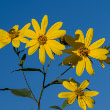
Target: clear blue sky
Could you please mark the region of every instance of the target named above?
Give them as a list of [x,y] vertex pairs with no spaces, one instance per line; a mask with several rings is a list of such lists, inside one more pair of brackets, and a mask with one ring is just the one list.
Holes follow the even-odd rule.
[[[3,30],[9,31],[10,28],[17,24],[19,24],[21,29],[25,24],[31,22],[32,17],[33,18],[37,19],[40,24],[42,17],[46,14],[48,15],[49,23],[48,28],[56,22],[58,21],[62,21],[63,25],[62,29],[66,29],[67,30],[67,34],[74,36],[75,30],[80,29],[86,34],[86,32],[91,26],[94,30],[94,33],[93,42],[101,38],[105,37],[106,39],[105,44],[109,45],[110,39],[110,1],[108,0],[1,0],[0,3],[0,29],[5,29]],[[72,77],[76,80],[80,82],[81,82],[86,79],[90,79],[90,84],[89,88],[100,92],[100,94],[94,98],[96,102],[94,109],[95,110],[109,110],[110,106],[109,107],[110,101],[110,85],[109,87],[110,79],[110,68],[107,64],[104,70],[99,64],[100,63],[95,61],[93,65],[96,74],[94,76],[90,76],[85,70],[81,77],[78,77],[75,72],[75,69],[72,69],[61,78],[67,78]],[[23,79],[22,73],[20,72],[16,72],[12,74],[11,75],[11,71],[12,71],[19,68],[18,63],[18,59],[16,55],[14,54],[11,43],[8,45],[0,50],[0,88],[27,88],[27,87]],[[0,110],[33,110],[31,109],[36,110],[37,108],[36,103],[32,100],[28,98],[24,98],[13,96],[10,92],[6,92],[0,91]],[[63,91],[68,91],[61,85],[53,85],[45,90],[41,101],[41,110],[49,110],[48,106],[56,105],[61,106],[61,105],[64,100],[65,99],[58,99],[57,94]],[[67,68],[66,66],[61,67],[57,66],[65,57],[65,55],[61,56],[63,57],[55,56],[55,60],[52,63],[47,74],[46,84],[47,83],[51,81]],[[38,96],[42,85],[42,80],[43,76],[40,73],[36,72],[25,72],[26,76],[31,86],[33,91],[36,95],[36,97]],[[42,68],[42,66],[39,61],[38,58],[38,50],[36,53],[31,56],[27,56],[26,63],[25,61],[24,67],[31,67]],[[74,104],[66,108],[65,110],[79,110],[79,108],[77,102],[77,100]],[[50,58],[46,57],[46,62],[45,66],[46,66]],[[23,43],[20,47],[20,48],[24,48],[24,47]],[[27,49],[25,52],[27,53]]]

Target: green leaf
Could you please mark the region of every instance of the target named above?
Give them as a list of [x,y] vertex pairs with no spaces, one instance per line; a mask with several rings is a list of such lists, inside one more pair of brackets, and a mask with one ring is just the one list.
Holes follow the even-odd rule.
[[24,63],[26,58],[26,54],[25,53],[22,57],[19,65],[22,66]]
[[14,89],[6,88],[2,88],[4,89],[0,89],[0,90],[4,91],[8,90],[9,91],[16,96],[25,97],[32,98],[33,100],[33,97],[31,95],[31,91],[25,88],[21,89]]
[[51,106],[48,108],[54,108],[55,109],[62,110],[60,107],[56,106]]
[[32,98],[31,93],[32,92],[28,90],[24,88],[25,89],[9,89],[11,93],[15,95],[15,96],[26,97]]
[[65,100],[62,105],[62,110],[69,105],[67,102],[67,100]]
[[57,80],[52,83],[53,84],[62,84],[63,81],[69,81],[66,79],[60,79],[62,80]]
[[22,71],[38,71],[42,73],[43,73],[40,69],[34,68],[25,68],[21,69],[18,69],[11,72]]

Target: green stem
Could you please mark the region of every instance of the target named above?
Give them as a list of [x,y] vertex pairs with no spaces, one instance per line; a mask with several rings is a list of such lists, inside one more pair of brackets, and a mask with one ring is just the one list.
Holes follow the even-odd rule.
[[71,69],[73,67],[70,67],[67,69],[61,74],[56,78],[54,79],[56,80],[54,80],[45,86],[44,88],[46,88],[53,84],[57,79],[64,75],[67,71]]
[[[35,97],[34,93],[32,91],[30,86],[29,85],[25,75],[23,71],[22,70],[23,77],[25,81],[27,86],[31,93],[36,103],[38,104],[38,102],[36,98]],[[19,59],[19,63],[20,62],[20,58],[18,54],[17,55]],[[23,65],[20,65],[21,69],[23,69]],[[15,50],[18,51],[18,49]]]

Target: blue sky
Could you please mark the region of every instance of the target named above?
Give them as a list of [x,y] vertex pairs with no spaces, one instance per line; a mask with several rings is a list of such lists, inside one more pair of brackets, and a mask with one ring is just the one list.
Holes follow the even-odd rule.
[[[110,1],[108,0],[91,0],[93,1],[87,0],[51,0],[3,0],[5,1],[0,1],[0,29],[5,29],[3,30],[9,31],[10,28],[17,24],[21,26],[19,27],[21,28],[26,24],[30,22],[31,22],[32,17],[33,18],[37,19],[40,24],[41,21],[43,16],[47,13],[49,21],[48,30],[55,22],[62,21],[63,23],[63,27],[61,28],[67,30],[67,34],[73,36],[74,38],[74,34],[77,29],[81,29],[84,33],[85,36],[86,32],[90,27],[94,29],[94,33],[93,42],[101,38],[105,37],[106,39],[105,43],[103,44],[109,45],[110,39],[110,5],[109,7]],[[81,82],[86,79],[90,79],[90,83],[89,88],[93,90],[99,91],[100,93],[98,96],[94,97],[96,103],[94,107],[95,110],[107,110],[109,109],[110,89],[109,85],[110,81],[109,79],[110,75],[109,66],[108,64],[104,69],[99,65],[99,62],[95,61],[93,65],[93,67],[95,71],[95,76],[90,76],[85,70],[81,77],[76,76],[75,69],[73,69],[69,70],[62,78],[67,78],[72,77],[79,82]],[[18,63],[19,61],[13,50],[11,42],[10,44],[0,50],[0,88],[27,88],[21,72],[16,72],[12,74],[11,75],[11,71],[12,71],[19,68]],[[13,96],[10,92],[6,91],[5,92],[1,91],[0,92],[0,110],[33,110],[31,109],[35,110],[38,108],[37,107],[36,103],[32,100],[28,98],[24,98]],[[48,106],[56,105],[61,106],[62,102],[63,104],[64,99],[60,99],[57,97],[58,93],[62,92],[63,91],[68,91],[61,85],[53,85],[45,90],[41,101],[41,110],[49,110]],[[66,57],[65,53],[63,56],[59,57],[60,56],[55,56],[55,60],[53,61],[52,62],[47,74],[46,84],[50,82],[63,72],[68,67],[64,66],[59,67],[58,64]],[[27,78],[31,86],[33,91],[36,95],[36,97],[38,97],[41,89],[43,76],[38,72],[25,72]],[[38,50],[36,53],[31,56],[27,56],[26,63],[25,61],[24,67],[32,67],[41,68],[42,70],[42,66],[38,59]],[[71,105],[64,110],[79,110],[78,106],[77,101],[72,105]],[[48,56],[46,56],[46,61],[45,66],[48,64],[49,60]],[[20,48],[24,48],[25,45],[21,44]],[[26,51],[23,53],[27,53],[27,49]]]

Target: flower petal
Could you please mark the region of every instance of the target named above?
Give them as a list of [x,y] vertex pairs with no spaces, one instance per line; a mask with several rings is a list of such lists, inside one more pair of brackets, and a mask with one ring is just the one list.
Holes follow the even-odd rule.
[[63,50],[63,53],[72,54],[74,52],[71,52],[75,49],[71,48],[69,49]]
[[91,97],[95,96],[99,94],[99,92],[95,91],[85,91],[84,94],[86,96],[90,96]]
[[50,48],[47,43],[46,45],[45,43],[44,47],[46,51],[46,52],[51,59],[54,59],[54,57]]
[[80,107],[84,110],[86,110],[86,104],[82,97],[83,96],[78,96],[78,103]]
[[35,32],[29,29],[28,30],[24,32],[24,36],[25,36],[32,39],[34,38],[34,39],[38,37]]
[[44,34],[45,34],[48,23],[48,17],[49,16],[45,15],[42,20],[41,27],[41,33]]
[[43,45],[40,45],[39,54],[39,59],[42,64],[46,63],[45,62],[45,49]]
[[91,75],[94,75],[95,74],[93,68],[92,69],[92,64],[89,58],[87,57],[85,57],[85,61],[86,67],[87,72]]
[[87,48],[90,44],[92,40],[93,36],[93,29],[91,28],[89,28],[86,35],[85,41],[85,45]]
[[58,94],[58,97],[61,98],[68,98],[73,96],[73,92],[62,92]]
[[47,32],[47,35],[52,33],[53,31],[58,30],[62,27],[63,23],[64,22],[57,22],[53,25],[52,26]]
[[31,55],[36,52],[39,46],[39,43],[37,43],[37,44],[33,46],[28,49],[28,55]]
[[65,88],[71,91],[75,91],[77,89],[75,88],[74,87],[71,83],[67,81],[63,81],[63,83],[62,83]]
[[66,33],[66,31],[64,30],[56,30],[52,32],[47,34],[46,35],[48,39],[56,39],[61,37],[65,35]]
[[99,60],[100,65],[104,68],[105,68],[105,65],[104,65],[102,60]]
[[106,60],[107,58],[106,54],[110,53],[109,52],[108,50],[102,48],[98,48],[98,49],[91,50],[88,55],[96,59],[101,60]]
[[12,45],[17,48],[20,46],[20,41],[18,40],[13,39],[12,41]]
[[81,76],[83,72],[85,67],[85,63],[84,58],[83,59],[78,61],[78,63],[76,67],[76,74],[79,76]]
[[86,80],[84,81],[80,84],[79,89],[83,90],[87,88],[89,84],[89,80]]
[[4,42],[0,42],[0,48],[2,48],[9,44],[10,43]]
[[27,31],[31,24],[32,23],[29,23],[25,25],[20,31],[21,32],[25,33],[23,32],[26,31]]
[[26,44],[25,48],[33,46],[39,42],[36,40],[31,40]]
[[73,104],[77,97],[77,96],[74,92],[73,95],[67,99],[67,103],[69,104]]
[[19,25],[16,25],[10,29],[15,29],[15,31],[18,31]]
[[80,42],[84,43],[84,36],[82,31],[81,30],[77,30],[75,33],[75,42]]
[[40,32],[40,27],[38,23],[35,19],[32,19],[32,24],[34,29],[37,34],[41,33]]
[[98,48],[105,42],[105,38],[101,38],[103,39],[100,39],[89,46],[89,49],[92,49],[90,50]]
[[88,107],[90,108],[94,108],[94,106],[92,102],[91,103],[91,99],[90,101],[87,97],[83,96],[83,99]]
[[28,43],[29,41],[29,40],[25,38],[21,38],[20,41],[24,43]]
[[0,29],[0,40],[5,39],[9,37],[9,33],[4,30]]

